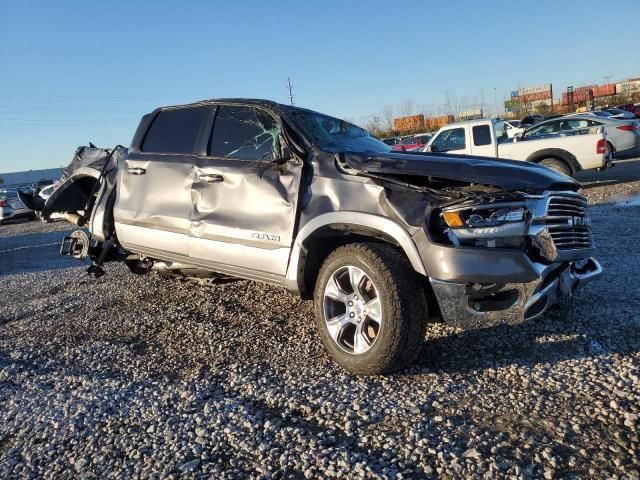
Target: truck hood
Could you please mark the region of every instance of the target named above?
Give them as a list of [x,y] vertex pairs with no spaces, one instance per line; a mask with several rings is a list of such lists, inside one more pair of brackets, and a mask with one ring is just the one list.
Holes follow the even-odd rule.
[[571,178],[548,168],[529,162],[499,159],[488,157],[432,153],[377,153],[371,154],[346,152],[343,157],[348,166],[354,169],[368,173],[421,176],[495,186],[507,191],[537,191],[567,189],[576,191],[580,188],[580,184]]

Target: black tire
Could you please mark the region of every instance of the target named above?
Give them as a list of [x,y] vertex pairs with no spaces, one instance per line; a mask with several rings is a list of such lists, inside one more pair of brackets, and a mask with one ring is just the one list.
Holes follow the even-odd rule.
[[613,160],[615,157],[616,151],[612,144],[609,142],[607,142],[607,146],[610,153],[610,158],[607,158],[607,161],[613,161]]
[[[405,257],[391,245],[372,243],[361,243],[342,246],[331,253],[321,266],[315,289],[314,296],[316,323],[322,340],[328,352],[342,367],[351,372],[359,374],[379,374],[392,372],[406,367],[415,360],[423,344],[428,315],[425,293],[419,277]],[[374,341],[367,351],[357,354],[347,352],[332,338],[325,320],[325,288],[335,273],[346,267],[355,267],[361,270],[375,286],[375,291],[380,300],[381,322]]]
[[538,163],[549,168],[557,171],[567,176],[571,176],[572,172],[570,167],[565,161],[555,158],[545,158]]

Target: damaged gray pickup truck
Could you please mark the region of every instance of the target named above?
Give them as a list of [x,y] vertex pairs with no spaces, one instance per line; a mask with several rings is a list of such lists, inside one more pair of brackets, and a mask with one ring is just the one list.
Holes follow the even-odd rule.
[[517,161],[432,153],[395,153],[360,127],[313,111],[262,100],[229,99],[160,108],[143,117],[129,149],[80,148],[65,175],[48,201],[22,195],[46,219],[59,214],[80,227],[63,241],[62,253],[93,261],[89,273],[102,276],[107,261],[123,261],[138,275],[157,270],[186,277],[241,278],[281,285],[307,299],[314,299],[317,327],[326,349],[339,364],[354,373],[373,374],[394,371],[413,363],[424,339],[427,322],[437,319],[461,328],[481,328],[503,323],[514,324],[540,316],[552,305],[565,302],[576,287],[597,277],[603,270],[592,256],[594,247],[585,198],[578,193],[579,182],[541,166]]

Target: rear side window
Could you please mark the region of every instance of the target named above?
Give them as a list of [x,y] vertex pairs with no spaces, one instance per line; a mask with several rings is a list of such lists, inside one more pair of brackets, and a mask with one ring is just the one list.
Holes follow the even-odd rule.
[[199,132],[207,117],[210,111],[210,107],[195,107],[161,111],[154,119],[144,139],[141,150],[145,152],[190,154],[194,153],[194,151]]
[[491,134],[489,125],[481,125],[479,126],[474,126],[472,130],[473,130],[473,135],[474,145],[476,146],[491,145]]
[[280,128],[274,117],[263,110],[255,107],[239,106],[218,106],[208,155],[248,160],[265,161],[275,160],[280,157],[280,145],[279,140]]

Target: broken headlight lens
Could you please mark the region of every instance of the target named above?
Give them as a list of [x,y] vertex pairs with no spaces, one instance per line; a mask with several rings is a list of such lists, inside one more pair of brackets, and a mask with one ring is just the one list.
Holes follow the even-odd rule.
[[451,242],[456,246],[469,246],[493,248],[519,248],[523,246],[527,228],[527,210],[523,207],[496,207],[486,208],[482,207],[443,212],[441,216],[446,226],[445,232]]
[[455,211],[443,212],[442,216],[446,224],[451,228],[468,228],[494,226],[502,224],[506,222],[516,222],[524,220],[525,214],[525,209],[521,207],[520,208],[478,209],[472,209],[464,211]]

